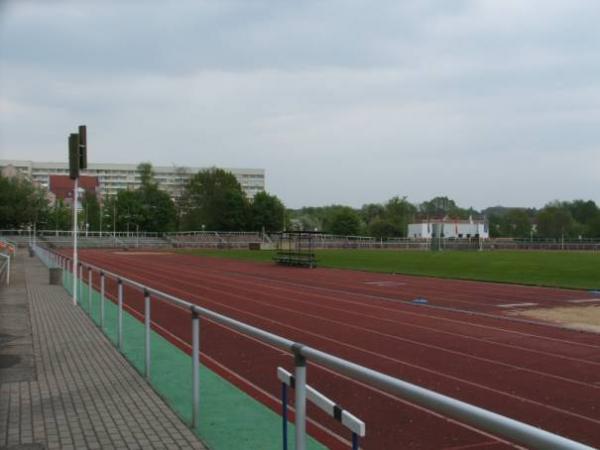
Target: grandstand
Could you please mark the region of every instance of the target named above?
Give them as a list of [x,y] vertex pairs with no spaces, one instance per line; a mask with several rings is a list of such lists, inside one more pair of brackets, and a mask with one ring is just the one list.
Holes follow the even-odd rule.
[[256,232],[228,232],[206,231],[191,231],[193,232],[170,233],[166,233],[165,236],[174,247],[183,248],[248,248],[250,244],[269,244],[273,242],[268,235]]

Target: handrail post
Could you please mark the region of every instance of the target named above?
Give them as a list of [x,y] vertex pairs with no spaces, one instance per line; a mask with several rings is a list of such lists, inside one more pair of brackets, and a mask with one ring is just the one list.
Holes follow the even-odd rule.
[[82,263],[79,263],[79,277],[78,284],[79,282],[78,294],[78,298],[81,305],[83,301],[83,267]]
[[119,277],[118,282],[118,318],[117,341],[118,347],[122,352],[123,344],[122,318],[123,316],[123,284],[121,279]]
[[92,270],[89,266],[88,269],[88,313],[93,319],[92,312]]
[[192,307],[192,357],[193,365],[192,369],[193,385],[193,399],[192,422],[193,429],[199,427],[199,410],[200,402],[199,379],[200,338],[200,321],[199,316],[196,311]]
[[358,434],[353,432],[352,435],[352,450],[359,450],[359,438]]
[[282,437],[283,443],[282,450],[288,450],[288,438],[287,434],[288,426],[288,391],[287,384],[282,382],[281,387],[282,385],[282,390],[281,394],[282,400]]
[[102,329],[104,328],[105,312],[104,298],[105,294],[105,276],[103,271],[101,271],[100,274],[100,325]]
[[297,343],[292,346],[292,350],[294,354],[295,372],[295,436],[296,450],[305,450],[306,446],[306,359],[301,353],[302,345]]
[[145,305],[145,376],[147,380],[150,380],[151,368],[151,299],[149,291],[145,289],[144,293]]

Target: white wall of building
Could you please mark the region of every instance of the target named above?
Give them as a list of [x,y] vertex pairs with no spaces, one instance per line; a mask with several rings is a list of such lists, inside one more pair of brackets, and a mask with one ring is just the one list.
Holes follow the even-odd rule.
[[[462,221],[458,221],[454,222],[450,221],[446,221],[442,223],[442,232],[444,238],[470,238],[479,236],[484,239],[489,239],[489,230],[487,224],[479,221],[468,222]],[[432,237],[433,227],[433,222],[423,222],[423,223],[408,224],[408,237],[415,239],[423,238],[428,239]],[[439,221],[434,223],[440,223]]]

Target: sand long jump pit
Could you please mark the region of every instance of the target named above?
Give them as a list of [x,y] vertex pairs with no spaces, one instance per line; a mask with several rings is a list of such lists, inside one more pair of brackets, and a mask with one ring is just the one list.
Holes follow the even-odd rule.
[[600,303],[599,305],[577,306],[572,306],[548,308],[543,308],[531,309],[517,312],[515,315],[524,316],[539,320],[556,323],[568,328],[593,332],[600,333]]

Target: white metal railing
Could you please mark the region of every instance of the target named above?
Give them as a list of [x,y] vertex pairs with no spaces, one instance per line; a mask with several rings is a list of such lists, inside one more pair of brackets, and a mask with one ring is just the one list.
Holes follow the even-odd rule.
[[[123,352],[123,287],[127,285],[144,293],[145,355],[145,376],[149,380],[151,368],[150,336],[151,330],[151,301],[163,301],[189,311],[192,331],[192,375],[193,379],[192,400],[192,425],[197,428],[199,419],[199,400],[200,318],[204,318],[293,354],[295,369],[295,436],[296,450],[306,450],[306,413],[307,387],[306,383],[307,361],[318,364],[350,378],[362,382],[437,413],[514,443],[535,449],[574,450],[593,450],[592,447],[439,393],[396,378],[250,325],[215,312],[91,264],[79,262],[80,293],[83,279],[83,267],[87,269],[90,282],[92,270],[100,274],[101,309],[101,327],[104,319],[103,309],[105,294],[105,278],[117,281],[118,329],[117,347]],[[72,260],[35,244],[34,251],[46,264],[62,267],[64,271],[72,271]],[[88,301],[91,302],[91,287]]]
[[[204,247],[208,248],[224,246],[234,248],[242,248],[250,242],[259,242],[272,243],[277,238],[256,232],[228,231],[212,231],[160,232],[92,231],[79,230],[78,238],[82,240],[82,246],[101,247],[112,247],[132,245],[152,247],[170,245],[178,247]],[[600,238],[565,239],[535,238],[491,238],[478,240],[477,238],[441,238],[440,248],[450,250],[545,250],[584,251],[600,251]],[[335,235],[313,233],[312,247],[316,249],[328,249],[347,248],[351,249],[430,250],[432,240],[428,238],[419,238],[395,237],[384,239],[369,236]],[[58,246],[70,246],[72,238],[72,230],[12,230],[0,230],[0,237],[13,240],[16,244],[33,243],[36,237]]]

